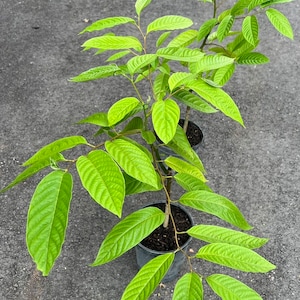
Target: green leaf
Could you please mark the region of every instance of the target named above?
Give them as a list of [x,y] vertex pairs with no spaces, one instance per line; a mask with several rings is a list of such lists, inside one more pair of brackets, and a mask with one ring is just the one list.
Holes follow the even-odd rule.
[[248,223],[236,205],[231,201],[225,197],[217,194],[201,190],[196,191],[192,191],[188,192],[180,197],[179,202],[183,204],[204,212],[214,215],[227,222],[241,229],[245,230],[249,230],[253,227],[248,224]]
[[156,45],[157,48],[161,46],[166,40],[170,35],[172,33],[169,31],[167,32],[165,32],[161,34],[157,40]]
[[217,30],[217,37],[220,43],[221,42],[228,36],[228,34],[232,27],[234,22],[234,17],[231,15],[227,15],[220,23]]
[[206,180],[204,176],[202,171],[197,167],[176,157],[169,156],[169,157],[165,159],[165,161],[166,165],[174,170],[179,173],[189,174],[190,175],[195,177],[204,182],[206,182]]
[[231,56],[235,56],[236,57],[246,53],[248,53],[254,50],[258,44],[259,43],[259,39],[254,47],[253,45],[252,45],[248,42],[246,40],[243,35],[244,34],[240,34],[234,39],[235,40],[227,45],[227,49],[232,52]]
[[123,50],[125,51],[121,51],[114,54],[109,57],[106,61],[109,62],[117,60],[131,53],[130,50]]
[[132,58],[127,62],[127,66],[130,73],[130,74],[134,74],[135,73],[140,69],[154,62],[157,57],[156,54],[146,54],[142,55],[136,56]]
[[168,100],[162,101],[162,100],[155,102],[152,108],[152,114],[153,124],[155,131],[158,136],[163,142],[167,144],[174,137],[180,116],[180,110],[176,102],[170,99],[166,99]]
[[233,74],[235,70],[235,64],[230,64],[232,65],[228,65],[221,68],[217,69],[215,73],[214,72],[213,80],[215,83],[221,86],[223,86],[229,81]]
[[291,25],[289,21],[284,14],[277,10],[272,8],[269,8],[266,12],[266,14],[269,20],[276,30],[283,35],[291,39],[292,40],[294,39],[293,30]]
[[260,6],[263,8],[267,7],[267,6],[279,4],[288,3],[293,1],[295,0],[267,0],[269,1],[264,1],[264,3]]
[[151,3],[151,0],[137,0],[135,4],[135,7],[137,15],[140,16],[141,12]]
[[225,114],[227,116],[231,118],[239,123],[244,126],[242,118],[238,108],[230,96],[225,92],[222,89],[213,87],[204,82],[204,81],[200,79],[194,81],[187,84],[187,87],[191,89],[197,93],[201,97],[210,103]]
[[255,65],[268,63],[269,62],[269,58],[262,54],[257,52],[250,52],[252,53],[247,53],[240,55],[237,59],[237,63],[240,64]]
[[143,48],[140,42],[137,38],[130,36],[102,36],[98,37],[95,37],[90,39],[85,42],[82,46],[86,50],[93,48],[107,50],[116,50],[127,49],[131,49],[131,48],[137,51],[142,51]]
[[122,131],[122,133],[124,133],[132,131],[142,131],[143,127],[144,127],[143,120],[141,117],[133,117],[124,128]]
[[206,276],[206,280],[209,285],[216,294],[220,297],[225,300],[245,300],[243,299],[252,300],[263,300],[261,296],[256,292],[252,289],[240,281],[230,276],[222,274],[214,274],[207,277]]
[[12,182],[2,189],[1,188],[0,193],[2,193],[8,190],[14,186],[32,176],[37,173],[41,170],[49,166],[50,166],[52,161],[58,162],[59,161],[64,161],[65,159],[62,154],[58,153],[52,157],[39,161],[31,165],[18,175],[16,177]]
[[122,120],[135,109],[140,105],[140,101],[137,98],[133,97],[128,97],[121,99],[116,102],[112,105],[108,111],[107,117],[109,126],[112,126],[116,124],[120,121]]
[[198,49],[180,48],[172,47],[168,47],[166,48],[162,48],[158,49],[157,53],[157,56],[172,60],[186,62],[195,62],[199,60],[200,58],[204,56],[204,53],[203,53]]
[[80,156],[76,163],[77,170],[81,180],[82,184],[96,202],[106,209],[121,218],[123,204],[125,195],[125,182],[121,171],[112,158],[105,152],[101,150],[94,150],[86,156]]
[[141,268],[137,274],[132,280],[126,288],[122,296],[121,300],[146,300],[150,296],[161,281],[167,272],[171,265],[174,259],[175,253],[165,253],[167,254],[160,255],[151,260]]
[[205,56],[196,62],[195,62],[190,65],[190,69],[192,73],[199,73],[208,71],[220,68],[228,65],[232,65],[234,61],[234,59],[226,56],[218,55],[205,55]]
[[218,111],[215,109],[205,101],[201,98],[194,94],[188,91],[184,90],[175,91],[177,92],[173,94],[173,98],[175,98],[177,100],[194,109],[204,113],[214,113]]
[[83,72],[77,76],[74,77],[70,79],[70,81],[75,82],[83,82],[101,79],[104,78],[111,77],[117,74],[117,72],[121,70],[118,66],[114,65],[108,65],[106,66],[101,66],[89,69],[89,70]]
[[177,73],[173,73],[169,78],[168,82],[170,90],[172,91],[176,88],[182,85],[183,85],[188,82],[195,79],[196,75],[194,74],[189,73],[185,72],[175,72]]
[[179,185],[184,189],[187,191],[201,190],[205,190],[211,192],[213,191],[201,180],[189,174],[181,173],[179,173],[175,175],[174,178]]
[[70,136],[68,137],[62,138],[55,141],[43,147],[30,158],[25,162],[24,161],[23,166],[27,166],[37,162],[38,161],[42,160],[49,159],[54,156],[61,152],[76,147],[74,146],[82,145],[82,144],[86,145],[88,144],[85,138],[81,136]]
[[151,32],[165,30],[171,30],[184,29],[189,27],[193,25],[193,21],[191,19],[184,17],[176,15],[167,15],[156,19],[148,25],[147,30],[147,35]]
[[186,232],[193,237],[204,241],[210,243],[224,243],[236,245],[251,249],[259,248],[267,243],[268,239],[255,237],[251,235],[222,227],[218,226],[208,225],[196,225],[191,228]]
[[242,32],[245,38],[248,42],[254,46],[256,45],[258,40],[258,36],[259,28],[257,19],[255,15],[251,15],[253,16],[248,16],[243,20],[242,27]]
[[240,0],[236,2],[231,9],[231,15],[235,16],[244,14],[245,13],[245,9],[248,7],[249,1],[250,0]]
[[193,272],[186,274],[179,279],[176,284],[175,287],[172,300],[202,300],[203,298],[203,289],[202,280],[199,276],[199,275]]
[[217,24],[218,20],[215,18],[211,19],[210,19],[204,22],[199,29],[199,31],[198,35],[197,40],[200,41],[210,34],[215,25]]
[[248,6],[248,10],[249,12],[255,8],[255,7],[259,6],[264,2],[267,0],[254,0],[250,1],[250,2]]
[[104,264],[109,262],[117,258],[135,246],[163,223],[165,216],[163,212],[159,209],[155,207],[147,207],[132,213],[122,220],[116,225],[112,229],[105,238],[101,245],[97,257],[91,266],[96,266]]
[[127,140],[123,139],[116,139],[112,141],[107,141],[105,144],[106,149],[109,153],[125,172],[134,178],[142,182],[149,184],[155,188],[159,188],[157,182],[157,175],[154,168],[148,155],[136,145]]
[[156,100],[163,100],[163,99],[168,91],[168,83],[169,75],[164,73],[159,73],[155,78],[153,85],[153,90]]
[[44,177],[38,185],[31,200],[27,218],[26,239],[28,250],[34,261],[37,265],[37,269],[43,273],[43,276],[47,276],[51,270],[55,261],[60,254],[65,237],[68,220],[68,216],[72,194],[72,176],[68,173],[59,170],[51,173]]
[[153,144],[156,140],[156,138],[153,132],[154,131],[148,130],[144,131],[142,131],[142,137],[146,142],[149,145]]
[[229,267],[233,269],[242,271],[246,272],[261,273],[269,272],[277,267],[269,262],[264,258],[252,250],[242,247],[236,245],[232,245],[223,243],[214,243],[206,245],[200,249],[196,255],[196,257],[202,259],[224,266]]
[[191,29],[177,35],[176,37],[172,39],[168,45],[168,47],[186,47],[193,43],[196,39],[198,35],[198,31],[196,30]]
[[107,114],[108,113],[100,112],[91,115],[79,121],[78,124],[85,124],[85,123],[97,125],[103,127],[109,127],[108,123]]
[[130,23],[134,24],[135,22],[136,21],[131,18],[119,16],[117,17],[111,17],[99,20],[95,22],[88,26],[82,31],[79,33],[81,34],[85,32],[90,32],[99,31],[105,29],[114,27],[120,25],[128,23]]

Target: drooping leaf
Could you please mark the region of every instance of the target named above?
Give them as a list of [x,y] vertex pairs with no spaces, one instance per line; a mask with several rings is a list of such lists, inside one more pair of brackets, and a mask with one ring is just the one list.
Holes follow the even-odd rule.
[[153,107],[152,114],[153,125],[156,133],[161,140],[166,144],[171,141],[175,134],[177,126],[180,116],[180,110],[176,102],[170,99],[164,100],[166,101],[161,100],[154,103]]
[[254,46],[256,45],[258,38],[258,36],[259,28],[257,19],[255,15],[251,15],[253,16],[248,16],[243,20],[242,27],[242,32],[245,38],[248,42]]
[[125,51],[120,51],[110,56],[106,61],[109,62],[117,60],[131,53],[129,50],[123,50]]
[[214,74],[213,79],[214,82],[221,86],[223,86],[229,81],[233,74],[235,70],[235,64],[231,64],[218,69],[216,71]]
[[156,45],[157,48],[161,46],[167,39],[170,36],[171,32],[172,31],[167,31],[169,32],[163,32],[159,37],[157,40]]
[[127,140],[123,139],[116,139],[112,141],[107,141],[105,144],[106,149],[109,153],[125,172],[134,178],[140,181],[148,184],[154,187],[154,188],[158,188],[157,179],[157,175],[149,157],[149,156],[136,145]]
[[180,48],[172,47],[168,47],[166,48],[162,48],[158,49],[157,53],[157,56],[172,60],[186,62],[195,62],[199,60],[200,58],[204,56],[204,53],[202,52],[198,49]]
[[128,23],[130,23],[134,24],[135,22],[135,20],[131,18],[119,16],[115,17],[111,17],[99,20],[95,22],[88,26],[82,31],[79,33],[81,34],[85,32],[90,32],[99,31],[105,29],[114,27],[120,25]]
[[252,53],[247,53],[240,55],[237,59],[237,63],[240,64],[255,65],[268,63],[269,62],[269,58],[262,54],[257,52],[250,52]]
[[181,33],[172,39],[169,43],[167,47],[186,47],[193,43],[196,39],[198,35],[198,31],[196,30],[191,29]]
[[181,187],[187,191],[201,190],[205,190],[211,192],[213,191],[201,180],[189,174],[181,173],[179,173],[174,176],[174,177],[176,181]]
[[117,72],[121,70],[118,66],[114,65],[109,65],[105,66],[101,66],[89,69],[90,70],[85,71],[78,75],[70,79],[70,81],[75,82],[84,82],[89,81],[96,80],[113,76],[117,74]]
[[268,240],[264,238],[255,237],[251,235],[222,227],[218,226],[210,225],[195,225],[186,232],[193,237],[204,241],[210,243],[226,243],[241,246],[246,248],[253,249],[258,248],[264,245]]
[[224,266],[237,270],[244,271],[244,272],[263,273],[268,272],[276,268],[276,267],[264,258],[252,250],[244,247],[222,243],[213,243],[204,246],[200,249],[196,255],[196,257],[202,259]]
[[137,0],[135,4],[135,7],[137,15],[140,16],[141,12],[151,3],[151,0]]
[[227,222],[241,229],[245,230],[249,230],[253,227],[248,224],[248,223],[236,205],[231,201],[225,197],[217,194],[202,190],[188,192],[181,196],[179,202],[183,204],[204,212],[214,215]]
[[127,62],[127,66],[130,73],[130,74],[134,74],[135,73],[140,69],[146,66],[151,64],[157,57],[155,54],[143,54],[145,55],[136,56],[132,58]]
[[85,138],[81,136],[71,136],[63,138],[62,138],[55,141],[43,147],[30,158],[22,164],[24,165],[22,166],[28,166],[41,160],[49,159],[54,156],[61,152],[75,147],[79,145],[88,144]]
[[225,300],[246,300],[244,299],[251,300],[263,300],[261,296],[255,291],[240,281],[230,276],[222,274],[214,274],[206,277],[206,281],[215,293],[220,297]]
[[227,15],[220,23],[217,30],[217,37],[220,43],[221,42],[228,36],[228,34],[232,27],[234,22],[234,17],[231,15]]
[[132,280],[126,288],[122,296],[121,300],[146,300],[150,296],[161,281],[167,272],[171,265],[174,259],[175,253],[165,253],[167,254],[160,255],[151,260],[141,268],[137,274]]
[[109,262],[117,258],[135,246],[163,223],[165,215],[161,210],[155,207],[147,207],[132,213],[122,220],[116,225],[112,229],[105,238],[101,245],[97,257],[91,266],[96,266],[104,264]]
[[244,126],[242,118],[238,108],[230,96],[224,91],[222,89],[213,87],[204,82],[204,81],[200,79],[188,83],[186,86],[196,92],[198,95],[210,103],[225,114],[227,116],[231,118],[239,123]]
[[228,65],[232,65],[234,61],[234,59],[226,56],[220,55],[206,55],[201,58],[201,59],[196,62],[195,62],[190,65],[190,69],[192,73],[199,73],[208,71],[220,68]]
[[198,35],[197,40],[200,41],[206,37],[206,36],[210,34],[214,26],[217,24],[218,20],[215,18],[211,19],[210,19],[204,22],[199,29],[199,31]]
[[81,180],[82,184],[96,202],[106,209],[121,218],[123,204],[125,195],[125,182],[121,171],[112,158],[103,150],[94,150],[86,156],[80,156],[76,163],[77,170]]
[[192,273],[187,273],[180,278],[177,282],[175,286],[175,287],[172,300],[202,300],[203,298],[203,289],[202,280],[197,273],[191,272]]
[[68,216],[72,194],[72,176],[68,173],[59,170],[51,173],[44,177],[38,185],[32,197],[28,213],[26,233],[26,241],[28,250],[34,261],[37,265],[37,269],[43,273],[43,276],[47,276],[51,270],[57,258],[60,254],[65,239],[65,235],[68,221]]
[[184,17],[176,15],[166,15],[164,16],[156,19],[148,25],[147,29],[147,33],[154,32],[154,31],[171,30],[184,29],[189,27],[193,25],[193,21],[191,19]]
[[116,102],[112,105],[108,111],[107,116],[109,126],[112,126],[116,124],[129,114],[140,105],[141,105],[139,100],[137,98],[133,97],[127,97],[122,99],[121,99]]
[[293,30],[291,25],[289,21],[285,15],[279,11],[273,8],[269,8],[268,10],[267,8],[266,14],[269,20],[276,30],[283,35],[291,39],[292,40],[294,39]]
[[97,125],[103,127],[109,127],[108,123],[107,114],[108,113],[100,112],[91,115],[79,121],[78,124],[85,124],[85,123]]

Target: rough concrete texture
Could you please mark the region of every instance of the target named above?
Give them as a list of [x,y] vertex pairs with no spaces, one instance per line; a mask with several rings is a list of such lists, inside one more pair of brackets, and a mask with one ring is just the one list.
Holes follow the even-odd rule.
[[[299,3],[295,1],[280,9],[289,17],[294,29],[296,40],[292,42],[281,36],[270,26],[266,18],[260,17],[262,46],[258,49],[270,58],[271,64],[253,67],[241,67],[226,88],[238,103],[246,125],[246,130],[220,114],[205,116],[196,112],[193,116],[204,130],[205,142],[199,152],[207,170],[211,188],[235,201],[255,229],[251,233],[271,239],[259,252],[277,265],[277,269],[267,274],[246,274],[217,267],[201,262],[195,264],[195,269],[205,275],[215,272],[225,272],[239,278],[252,287],[267,300],[297,300],[300,293],[300,210],[299,206],[300,186],[300,101],[299,68],[300,64]],[[95,129],[89,126],[79,126],[74,123],[90,114],[107,109],[112,101],[131,95],[132,90],[127,87],[124,81],[118,78],[82,84],[69,83],[67,79],[93,66],[101,65],[101,57],[82,51],[80,46],[88,36],[76,35],[86,26],[84,19],[94,21],[100,18],[117,15],[134,16],[134,1],[50,0],[0,1],[0,117],[0,187],[8,184],[21,170],[20,164],[42,146],[58,138],[68,135],[82,134],[88,138]],[[0,299],[102,299],[119,299],[124,288],[137,271],[133,250],[110,264],[94,268],[87,266],[93,261],[104,236],[118,219],[99,207],[80,186],[77,178],[72,202],[66,241],[61,254],[48,278],[42,277],[35,267],[27,251],[25,241],[26,215],[31,196],[42,175],[38,175],[0,196]],[[182,14],[196,19],[195,28],[209,16],[196,9],[197,1],[155,1],[145,15],[146,22],[164,14]],[[124,215],[154,199],[152,194],[129,197],[125,204]],[[174,286],[172,282],[158,288],[150,298],[169,300]],[[214,218],[191,211],[197,223],[215,223]],[[205,286],[206,300],[218,298]],[[193,242],[192,249],[198,249],[199,243]]]

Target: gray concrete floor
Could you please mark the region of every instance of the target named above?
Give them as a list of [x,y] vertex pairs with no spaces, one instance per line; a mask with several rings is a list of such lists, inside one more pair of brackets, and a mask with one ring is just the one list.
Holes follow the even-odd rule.
[[[281,10],[289,17],[295,32],[295,41],[291,42],[275,32],[264,18],[261,22],[261,39],[264,43],[259,49],[272,59],[270,64],[256,67],[241,67],[226,88],[239,105],[246,125],[246,130],[219,114],[206,116],[197,113],[192,114],[204,131],[205,143],[200,150],[200,155],[206,167],[211,185],[215,191],[234,200],[254,227],[253,234],[270,238],[270,242],[258,252],[277,265],[277,269],[268,274],[244,274],[240,272],[229,271],[200,262],[195,265],[196,269],[204,275],[220,271],[236,276],[255,289],[267,300],[297,300],[300,293],[300,210],[299,206],[300,186],[300,101],[299,68],[300,64],[299,3],[295,1]],[[112,101],[128,96],[131,92],[122,80],[107,80],[82,84],[69,83],[68,79],[86,69],[101,64],[99,56],[81,52],[80,46],[87,37],[77,35],[86,25],[83,19],[96,20],[103,17],[118,15],[134,15],[134,1],[50,0],[15,0],[7,1],[0,2],[0,188],[9,183],[21,170],[20,165],[40,147],[62,136],[78,134],[88,137],[93,131],[92,127],[74,125],[75,122],[94,112],[107,109]],[[119,299],[124,288],[137,271],[133,250],[110,264],[94,268],[87,266],[93,261],[104,236],[115,223],[117,219],[100,208],[77,183],[75,188],[66,240],[62,253],[49,277],[44,278],[36,271],[25,246],[25,230],[28,205],[36,184],[42,178],[38,175],[0,196],[0,299]],[[184,14],[191,17],[200,16],[196,27],[207,17],[192,8],[198,1],[187,1],[174,5],[172,1],[154,1],[151,9],[147,10],[146,19],[151,20],[163,14]],[[147,203],[149,195],[129,197],[125,205],[125,214]],[[170,299],[174,281],[156,290],[151,299]],[[191,211],[197,222],[214,222],[212,218]],[[206,287],[207,299],[218,299]],[[196,249],[199,245],[194,241],[192,247]]]

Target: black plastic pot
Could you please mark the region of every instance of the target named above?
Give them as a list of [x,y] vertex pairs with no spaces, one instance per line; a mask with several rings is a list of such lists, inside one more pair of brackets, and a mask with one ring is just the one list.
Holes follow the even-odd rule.
[[[140,242],[136,247],[135,246],[137,263],[139,268],[143,266],[152,259],[160,255],[167,253],[172,251],[159,251],[149,248],[142,244],[144,242]],[[174,280],[178,275],[186,259],[185,255],[179,250],[175,255],[174,260],[170,268],[165,276],[161,282],[168,282]],[[171,205],[178,207],[186,216],[190,222],[190,227],[192,227],[194,223],[192,218],[190,214],[185,209],[178,205]],[[186,251],[193,237],[188,237],[187,241],[180,247],[185,251]],[[155,206],[161,203],[155,203],[148,206]]]

